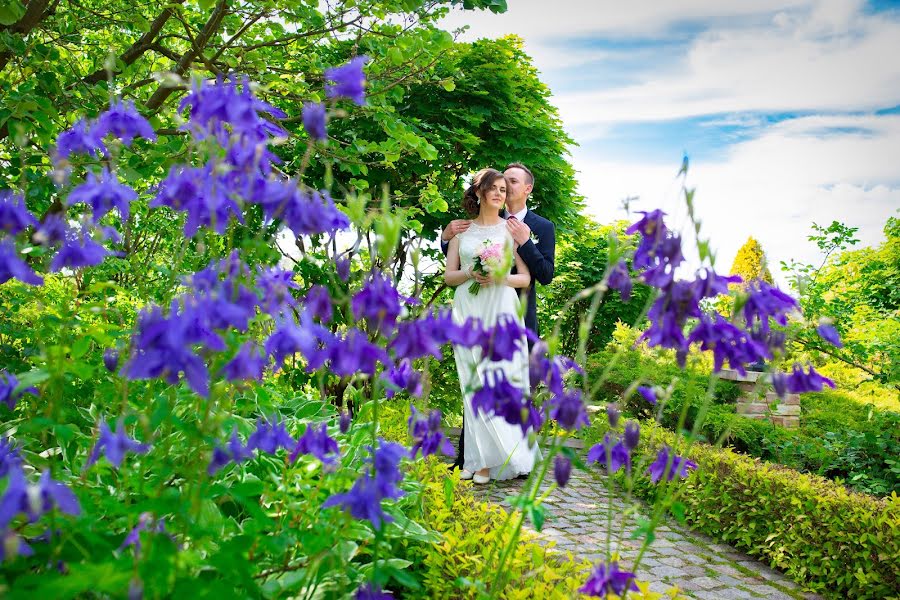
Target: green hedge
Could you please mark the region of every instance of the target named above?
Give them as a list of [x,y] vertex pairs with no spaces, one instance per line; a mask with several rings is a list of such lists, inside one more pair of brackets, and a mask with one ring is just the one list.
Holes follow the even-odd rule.
[[[766,561],[809,589],[834,598],[883,598],[900,596],[900,498],[895,494],[882,499],[849,491],[840,485],[821,477],[803,474],[741,455],[730,450],[697,443],[690,448],[689,457],[699,465],[683,485],[679,501],[684,504],[686,521],[694,528]],[[654,459],[657,448],[663,444],[684,448],[683,440],[655,425],[645,425],[642,432],[641,452],[645,461]],[[634,490],[636,495],[653,502],[657,488],[639,468],[635,470]]]

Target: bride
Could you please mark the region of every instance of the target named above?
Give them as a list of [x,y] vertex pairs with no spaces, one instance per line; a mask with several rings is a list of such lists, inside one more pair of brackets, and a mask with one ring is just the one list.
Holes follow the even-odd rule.
[[[531,278],[528,268],[515,250],[513,240],[500,213],[506,201],[506,181],[503,174],[493,169],[484,169],[476,174],[463,199],[463,207],[473,220],[468,230],[454,237],[449,243],[444,281],[455,288],[452,311],[454,322],[461,324],[470,318],[479,319],[485,328],[495,327],[500,319],[513,318],[523,327],[518,295],[514,288],[527,288]],[[473,478],[475,483],[486,483],[491,479],[510,479],[530,472],[539,456],[537,446],[530,447],[520,427],[506,422],[502,417],[485,415],[480,409],[476,415],[472,407],[473,394],[489,376],[501,371],[511,384],[529,394],[529,382],[526,340],[524,334],[511,360],[498,361],[482,360],[481,349],[453,346],[463,397],[464,431],[464,468],[461,479]],[[491,246],[499,246],[507,257],[514,257],[515,274],[510,273],[510,260],[500,261],[500,272],[485,275],[476,270],[475,258]]]

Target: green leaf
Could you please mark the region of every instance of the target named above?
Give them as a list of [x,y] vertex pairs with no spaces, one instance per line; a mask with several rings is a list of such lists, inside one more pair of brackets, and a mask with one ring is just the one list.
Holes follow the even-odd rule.
[[452,478],[448,477],[444,479],[443,487],[444,489],[444,495],[445,503],[447,508],[451,508],[453,504],[454,496],[455,482]]
[[15,23],[25,15],[25,6],[18,0],[0,0],[0,24],[5,25],[11,25]]
[[83,357],[89,349],[91,344],[91,338],[87,336],[79,338],[73,345],[71,352],[71,356],[76,359]]

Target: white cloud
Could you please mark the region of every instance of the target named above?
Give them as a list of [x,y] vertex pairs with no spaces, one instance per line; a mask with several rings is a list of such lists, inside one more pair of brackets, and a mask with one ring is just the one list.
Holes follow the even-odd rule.
[[652,72],[635,84],[610,90],[581,92],[556,96],[555,100],[566,123],[572,126],[588,123],[666,120],[701,115],[749,111],[777,112],[818,110],[831,111],[871,110],[900,104],[900,23],[882,18],[857,16],[854,28],[839,34],[821,34],[822,27],[803,22],[779,28],[771,26],[742,29],[712,30],[696,38],[680,67],[674,71]]
[[[782,260],[817,261],[818,249],[806,239],[812,222],[828,226],[834,219],[857,228],[862,245],[874,245],[883,239],[882,228],[888,216],[900,216],[900,180],[896,168],[896,157],[900,155],[900,116],[876,117],[807,117],[779,123],[757,139],[737,144],[722,162],[697,162],[690,166],[688,186],[696,187],[695,210],[703,225],[702,236],[711,238],[719,270],[728,270],[740,245],[751,235],[759,240],[767,252],[774,272]],[[672,215],[673,228],[688,230],[686,210],[675,175],[680,165],[676,162],[669,166],[609,162],[586,155],[575,158],[581,193],[585,194],[590,212],[603,222],[624,217],[618,209],[621,198],[638,195],[641,199],[632,209],[647,210],[662,208]],[[849,128],[850,133],[815,135],[824,128]],[[857,128],[870,131],[866,135],[851,132]],[[698,262],[689,256],[694,268]]]

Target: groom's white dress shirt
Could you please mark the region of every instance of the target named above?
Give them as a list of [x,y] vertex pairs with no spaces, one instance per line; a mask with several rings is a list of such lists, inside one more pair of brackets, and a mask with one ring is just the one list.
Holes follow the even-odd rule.
[[509,215],[509,216],[514,217],[519,221],[523,221],[524,218],[528,211],[527,206],[520,211],[514,214]]

